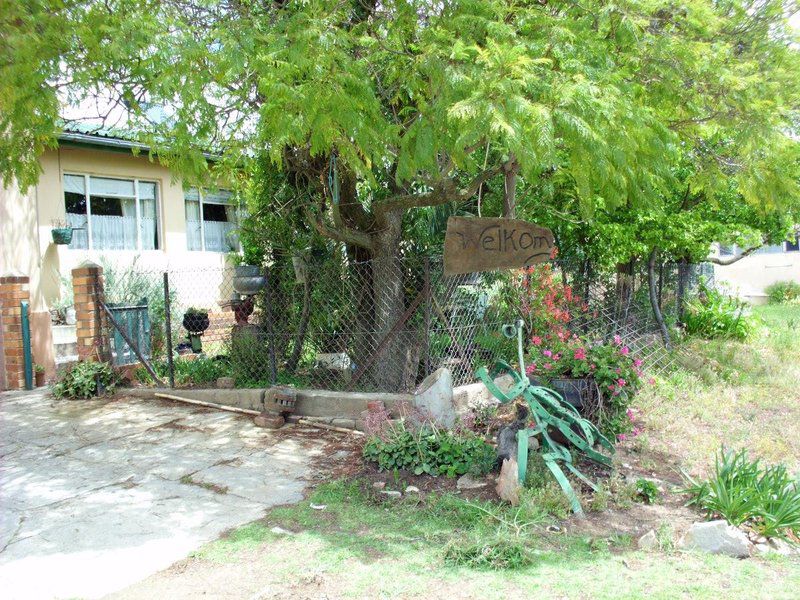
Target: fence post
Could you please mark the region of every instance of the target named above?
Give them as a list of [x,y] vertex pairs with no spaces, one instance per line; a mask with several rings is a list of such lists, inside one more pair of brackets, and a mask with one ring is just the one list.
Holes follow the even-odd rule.
[[424,313],[424,342],[425,364],[425,374],[426,378],[430,374],[431,370],[430,340],[431,326],[431,283],[430,258],[426,256],[424,260],[424,292],[425,296]]
[[169,383],[171,389],[175,387],[172,335],[171,326],[171,306],[168,271],[163,272],[163,282],[165,309],[165,338],[167,359]]
[[273,296],[271,276],[270,268],[265,267],[266,282],[265,286],[266,296],[266,310],[267,330],[269,346],[270,374],[272,386],[277,383],[277,371],[274,332],[274,327],[272,310]]
[[82,360],[96,358],[100,360],[110,360],[110,350],[103,322],[103,313],[100,304],[103,298],[104,291],[103,276],[103,267],[91,262],[87,261],[71,271],[74,296],[74,303],[76,314],[76,331],[78,356]]
[[2,347],[6,387],[11,390],[23,388],[26,383],[25,362],[24,358],[25,354],[23,338],[21,302],[29,302],[29,277],[13,274],[0,275],[0,322],[2,329],[3,342]]
[[33,365],[31,351],[31,339],[29,313],[29,301],[24,300],[20,302],[21,316],[21,324],[23,347],[24,376],[25,390],[33,390]]

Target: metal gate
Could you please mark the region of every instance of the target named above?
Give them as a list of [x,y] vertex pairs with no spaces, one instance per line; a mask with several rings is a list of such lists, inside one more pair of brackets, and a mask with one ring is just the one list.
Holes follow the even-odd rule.
[[[151,355],[151,328],[147,302],[143,300],[141,304],[124,306],[108,305],[108,309],[114,320],[127,335],[127,339],[138,347],[139,352],[144,358],[149,359]],[[115,326],[112,330],[113,335],[112,342],[112,359],[114,364],[119,366],[133,364],[139,362],[137,354],[119,330]]]

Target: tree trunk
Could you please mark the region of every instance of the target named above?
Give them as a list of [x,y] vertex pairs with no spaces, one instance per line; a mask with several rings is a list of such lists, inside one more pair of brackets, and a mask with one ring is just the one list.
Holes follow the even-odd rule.
[[503,167],[505,180],[503,210],[503,217],[511,219],[516,218],[516,189],[517,175],[519,168],[513,153]]
[[375,336],[372,350],[376,351],[382,345],[380,356],[377,361],[372,380],[381,391],[395,391],[401,388],[405,361],[403,338],[406,327],[402,325],[393,334],[392,331],[403,314],[405,302],[402,266],[399,259],[399,248],[402,235],[402,212],[392,212],[385,215],[385,227],[373,236],[374,246],[372,268],[374,307],[374,328]]
[[655,267],[658,249],[654,247],[649,255],[648,264],[648,279],[649,297],[654,316],[658,325],[665,347],[671,351],[671,343],[669,333],[660,308],[657,295]]
[[633,293],[633,278],[635,259],[632,259],[625,263],[618,263],[617,268],[616,295],[614,312],[615,318],[614,328],[617,333],[621,331],[627,321],[628,313]]
[[294,374],[298,365],[301,355],[307,332],[311,312],[310,308],[311,300],[311,291],[310,276],[307,275],[303,284],[303,303],[300,321],[296,335],[292,352],[287,362],[286,369],[289,374]]
[[689,269],[688,260],[686,257],[682,257],[678,262],[677,308],[679,322],[683,323],[685,309],[686,295],[686,290],[688,286]]

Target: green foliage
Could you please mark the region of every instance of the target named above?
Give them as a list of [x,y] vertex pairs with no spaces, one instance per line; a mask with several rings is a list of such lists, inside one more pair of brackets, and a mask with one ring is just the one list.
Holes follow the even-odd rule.
[[687,333],[708,339],[725,338],[743,341],[752,335],[756,327],[756,319],[751,314],[751,310],[747,303],[732,296],[727,296],[714,289],[703,286],[697,298],[687,303],[685,318],[685,325]]
[[660,493],[657,485],[653,481],[641,478],[636,481],[636,490],[638,499],[646,504],[653,504],[657,502],[660,496]]
[[785,537],[790,533],[796,536],[800,533],[800,481],[791,477],[783,464],[764,466],[757,460],[749,460],[746,450],[727,451],[723,447],[716,456],[714,472],[709,479],[700,481],[685,475],[688,485],[684,491],[692,496],[689,504],[704,510],[709,518],[722,517],[735,526],[747,524],[764,535],[771,537]]
[[429,425],[423,425],[417,428],[410,428],[402,421],[388,426],[381,436],[373,436],[367,442],[363,451],[364,458],[377,463],[380,469],[389,471],[404,469],[416,474],[443,475],[453,477],[469,473],[477,475],[486,473],[493,467],[496,457],[494,448],[476,435],[466,432],[457,432],[439,429]]
[[87,399],[96,396],[100,393],[112,392],[118,382],[118,377],[109,363],[92,361],[83,361],[73,364],[60,374],[52,389],[55,398],[80,399]]
[[497,539],[483,539],[465,543],[461,540],[450,542],[444,550],[444,563],[449,566],[456,566],[479,570],[507,570],[518,569],[533,563],[532,554],[521,541],[512,539],[501,538]]
[[768,286],[765,290],[769,297],[769,302],[777,304],[800,303],[800,282],[790,280],[776,282]]

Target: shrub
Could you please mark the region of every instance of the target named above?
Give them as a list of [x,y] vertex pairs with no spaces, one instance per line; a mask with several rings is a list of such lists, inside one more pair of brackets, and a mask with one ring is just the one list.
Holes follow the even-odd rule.
[[753,333],[756,324],[755,319],[751,314],[749,305],[738,298],[727,296],[711,288],[702,286],[698,298],[688,303],[684,321],[687,333],[708,339],[719,338],[732,339],[742,341],[747,339]]
[[118,382],[118,376],[108,362],[82,361],[70,366],[62,373],[52,389],[53,393],[57,398],[84,399],[90,398],[105,392],[112,392]]
[[468,473],[477,475],[487,473],[494,465],[496,457],[494,448],[478,436],[468,432],[455,432],[439,429],[428,424],[412,429],[406,426],[405,421],[401,421],[386,428],[381,436],[372,436],[367,442],[363,451],[364,458],[377,463],[381,470],[394,470],[407,469],[415,474],[444,475],[451,477]]
[[646,504],[653,504],[658,501],[660,494],[658,487],[654,482],[649,480],[640,478],[636,482],[637,499]]
[[788,280],[776,282],[767,287],[765,291],[768,295],[770,303],[779,304],[796,303],[800,303],[800,282]]
[[728,451],[722,448],[716,458],[714,472],[708,480],[697,481],[684,474],[689,484],[684,491],[692,496],[689,505],[695,505],[704,510],[708,518],[721,517],[736,527],[745,524],[764,535],[771,537],[787,537],[790,533],[796,537],[800,531],[800,483],[789,475],[784,465],[763,466],[759,460],[752,461],[748,458],[746,450]]
[[449,566],[457,566],[483,570],[508,570],[520,568],[532,564],[532,554],[520,540],[501,538],[486,540],[482,539],[466,543],[462,540],[449,543],[445,549],[444,556],[444,563]]

